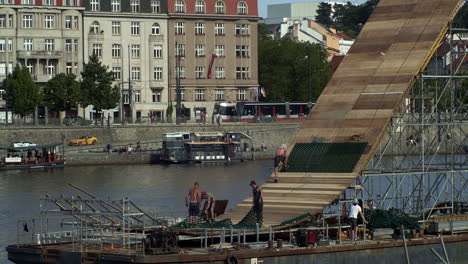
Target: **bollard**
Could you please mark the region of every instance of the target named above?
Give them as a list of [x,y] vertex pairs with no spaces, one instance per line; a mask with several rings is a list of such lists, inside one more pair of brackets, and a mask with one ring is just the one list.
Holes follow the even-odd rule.
[[273,240],[272,235],[272,226],[270,226],[269,229],[269,240]]
[[246,231],[244,227],[243,232],[243,242],[245,245],[246,241]]
[[256,223],[256,241],[259,242],[259,225],[260,224]]

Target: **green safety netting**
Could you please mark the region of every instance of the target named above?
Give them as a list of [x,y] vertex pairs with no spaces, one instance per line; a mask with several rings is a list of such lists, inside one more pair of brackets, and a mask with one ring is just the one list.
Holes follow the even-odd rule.
[[352,172],[356,164],[367,147],[367,142],[347,142],[345,143],[297,143],[289,156],[288,167],[283,169],[284,172],[299,172],[322,173],[348,173]]

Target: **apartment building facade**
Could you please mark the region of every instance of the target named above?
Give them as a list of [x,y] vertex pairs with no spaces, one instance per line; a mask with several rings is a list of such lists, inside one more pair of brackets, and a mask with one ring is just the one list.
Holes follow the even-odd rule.
[[182,105],[185,109],[183,118],[200,121],[201,115],[212,116],[215,102],[230,101],[247,101],[253,99],[253,91],[258,88],[257,34],[258,9],[256,0],[237,0],[233,1],[201,0],[194,1],[174,0],[168,0],[168,8],[169,20],[168,24],[169,78],[169,101],[175,106],[176,100],[176,91],[178,80],[180,84]]
[[[118,107],[104,111],[105,116],[115,120],[123,118],[130,122],[138,122],[142,120],[161,120],[167,108],[168,96],[168,61],[167,2],[158,0],[82,0],[85,8],[84,16],[84,24],[85,62],[93,55],[98,56],[103,64],[108,66],[114,74],[115,82],[121,89],[121,101]],[[91,107],[85,111],[92,117],[94,111]]]

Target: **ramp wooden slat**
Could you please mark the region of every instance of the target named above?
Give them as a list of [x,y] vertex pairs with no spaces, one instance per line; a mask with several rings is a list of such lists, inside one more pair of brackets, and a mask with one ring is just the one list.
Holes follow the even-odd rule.
[[[358,135],[361,142],[368,142],[368,147],[357,163],[352,173],[333,174],[325,173],[278,173],[279,183],[274,184],[271,177],[263,187],[264,193],[264,225],[276,225],[309,212],[319,212],[340,195],[367,166],[387,128],[394,111],[399,105],[419,72],[427,63],[447,29],[447,26],[463,3],[463,0],[381,0],[348,53],[333,76],[299,131],[293,143],[310,143],[316,137],[328,142],[347,142],[351,136]],[[247,198],[239,205],[224,215],[236,223],[241,220],[250,208],[251,198]]]

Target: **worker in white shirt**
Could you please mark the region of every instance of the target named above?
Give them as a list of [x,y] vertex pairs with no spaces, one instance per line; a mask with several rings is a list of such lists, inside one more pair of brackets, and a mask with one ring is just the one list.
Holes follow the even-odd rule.
[[352,240],[357,240],[357,218],[358,214],[360,214],[364,222],[364,223],[368,224],[362,211],[362,208],[359,206],[357,198],[353,200],[353,204],[351,207],[350,213],[349,224],[351,225],[352,233]]

